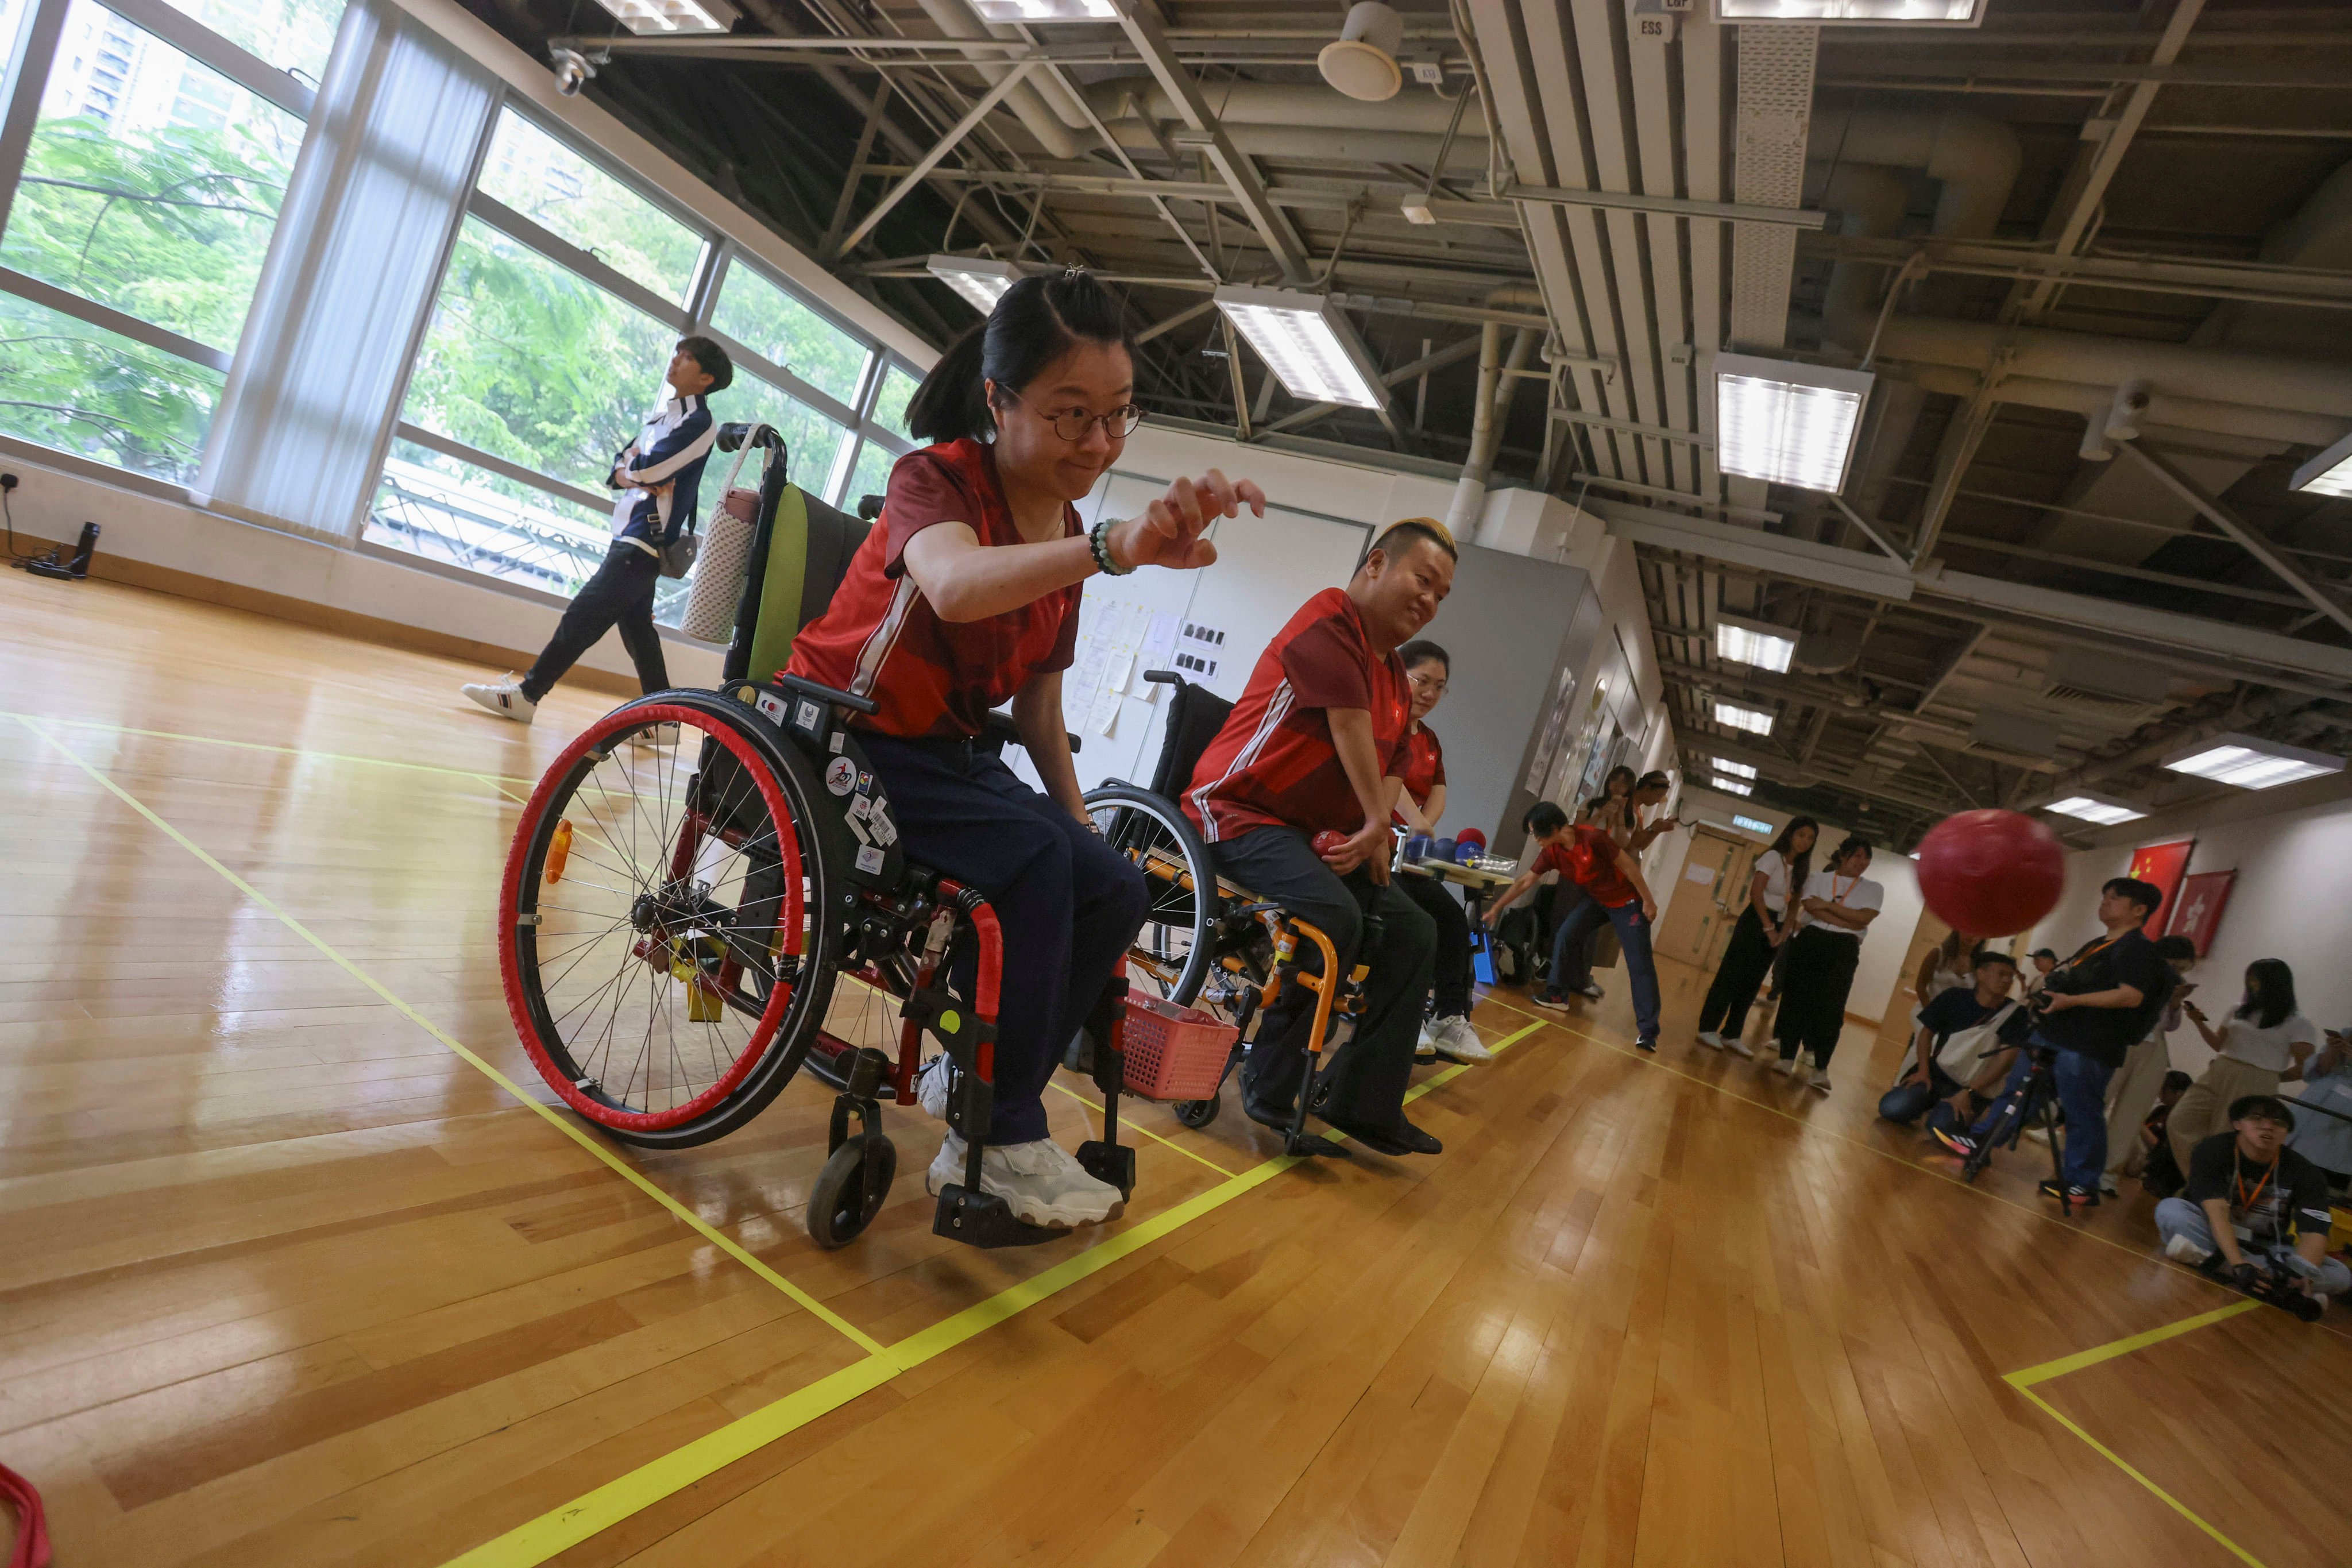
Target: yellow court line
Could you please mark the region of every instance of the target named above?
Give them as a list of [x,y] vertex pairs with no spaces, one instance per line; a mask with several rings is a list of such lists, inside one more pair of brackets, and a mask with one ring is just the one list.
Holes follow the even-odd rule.
[[325,760],[446,774],[488,782],[534,782],[509,775],[488,775],[474,770],[352,754],[326,752],[197,734],[140,728],[83,719],[0,711],[0,717],[14,718],[29,724],[51,724],[289,755],[299,758]]
[[431,1021],[106,774],[24,715],[9,715],[184,848],[442,1045],[693,1229],[803,1308],[870,1353],[882,1349],[878,1342],[779,1274],[616,1155],[601,1140],[522,1090],[513,1080]]
[[[532,1568],[830,1412],[1020,1313],[1263,1184],[1307,1157],[1279,1154],[1268,1160],[868,1357],[667,1454],[450,1561],[443,1568]],[[1408,1102],[1466,1069],[1459,1064],[1412,1087]],[[1531,1025],[1489,1047],[1499,1054],[1535,1031]]]
[[[1129,1130],[1162,1144],[1225,1176],[1232,1176],[1234,1173],[1174,1141],[1130,1119],[1125,1123]],[[1051,1080],[1051,1087],[1086,1106],[1090,1106],[1093,1102],[1057,1080]]]

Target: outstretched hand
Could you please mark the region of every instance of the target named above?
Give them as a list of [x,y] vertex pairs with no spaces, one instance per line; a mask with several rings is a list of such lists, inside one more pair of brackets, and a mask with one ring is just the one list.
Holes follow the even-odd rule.
[[1153,565],[1180,570],[1203,568],[1217,560],[1215,543],[1201,536],[1209,524],[1219,519],[1237,516],[1244,504],[1259,518],[1265,516],[1265,498],[1261,487],[1250,480],[1231,481],[1213,468],[1197,480],[1180,478],[1141,514],[1115,527],[1108,540],[1114,556],[1128,567]]

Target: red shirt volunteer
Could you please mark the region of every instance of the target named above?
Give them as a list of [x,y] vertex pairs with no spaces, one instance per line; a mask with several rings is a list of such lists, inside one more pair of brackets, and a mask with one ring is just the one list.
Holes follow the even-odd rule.
[[1619,847],[1606,829],[1590,825],[1573,826],[1573,840],[1546,845],[1526,874],[1538,876],[1554,870],[1576,883],[1603,908],[1619,908],[1637,898],[1637,891],[1617,868]]
[[1376,658],[1360,613],[1346,590],[1334,586],[1314,595],[1289,621],[1260,657],[1234,712],[1201,759],[1181,805],[1210,843],[1272,825],[1352,833],[1362,827],[1365,816],[1339,758],[1325,710],[1361,709],[1371,714],[1375,752],[1385,774],[1393,776],[1409,717],[1408,682],[1396,653]]
[[[1017,608],[967,623],[943,622],[905,571],[901,555],[909,538],[935,522],[956,521],[971,525],[982,545],[1017,545],[1024,542],[1005,503],[992,447],[968,438],[915,450],[893,467],[885,511],[853,557],[842,586],[822,617],[798,633],[787,672],[877,701],[877,715],[852,717],[851,723],[906,738],[977,736],[990,710],[1008,700],[1033,674],[1066,669],[1073,662],[1082,590],[1076,583]],[[1065,506],[1065,535],[1082,532],[1075,510]]]
[[[1432,791],[1446,783],[1441,744],[1433,731],[1424,724],[1407,732],[1398,762],[1397,776],[1402,781],[1403,791],[1417,805],[1426,802]],[[1396,824],[1405,825],[1401,812],[1391,816]]]

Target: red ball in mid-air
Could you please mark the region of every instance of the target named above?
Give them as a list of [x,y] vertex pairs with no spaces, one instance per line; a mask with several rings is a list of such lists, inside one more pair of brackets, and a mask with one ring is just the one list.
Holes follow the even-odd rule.
[[1929,831],[1917,847],[1917,878],[1928,909],[1956,930],[1979,937],[2007,936],[2026,931],[2049,913],[2060,898],[2063,884],[2063,847],[2046,825],[2020,813],[1997,809],[1979,809],[1951,816]]
[[1318,834],[1312,841],[1312,847],[1317,856],[1327,856],[1337,851],[1346,841],[1347,836],[1335,830],[1326,830]]

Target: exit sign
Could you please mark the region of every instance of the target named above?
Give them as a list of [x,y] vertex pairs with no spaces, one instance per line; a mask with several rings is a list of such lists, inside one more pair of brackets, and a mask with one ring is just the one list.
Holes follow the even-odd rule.
[[1775,831],[1770,824],[1748,816],[1735,815],[1732,819],[1734,826],[1769,838]]

